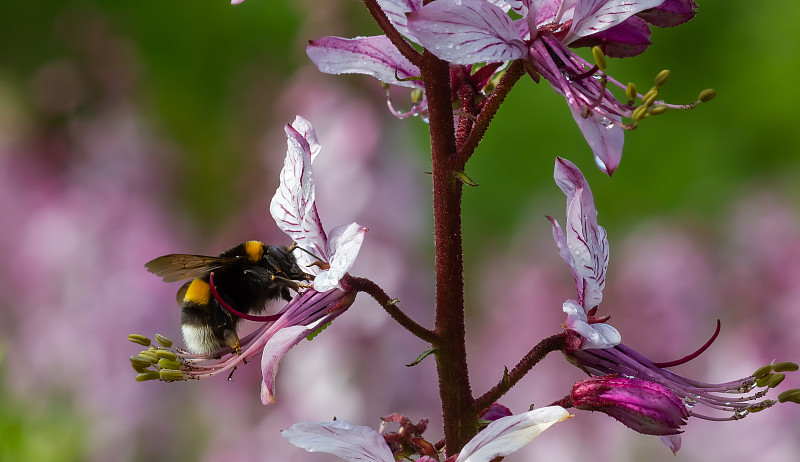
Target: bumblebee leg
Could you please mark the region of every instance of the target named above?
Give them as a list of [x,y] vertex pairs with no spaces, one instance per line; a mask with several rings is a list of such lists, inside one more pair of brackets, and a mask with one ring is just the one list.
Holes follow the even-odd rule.
[[237,355],[241,355],[240,341],[235,331],[231,329],[225,329],[223,333],[226,344],[230,347],[235,351]]

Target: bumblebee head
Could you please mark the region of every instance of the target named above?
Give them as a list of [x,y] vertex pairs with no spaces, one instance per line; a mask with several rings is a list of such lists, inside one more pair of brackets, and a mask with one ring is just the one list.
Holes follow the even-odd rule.
[[314,277],[306,273],[298,266],[296,258],[289,249],[283,246],[268,246],[262,259],[265,267],[289,279],[296,280],[310,280]]

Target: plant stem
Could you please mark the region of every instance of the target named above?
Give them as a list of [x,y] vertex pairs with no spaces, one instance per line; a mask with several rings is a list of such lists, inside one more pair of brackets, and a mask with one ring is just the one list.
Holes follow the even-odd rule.
[[555,351],[563,351],[569,348],[575,348],[580,345],[580,340],[572,330],[566,330],[565,331],[542,340],[525,355],[511,371],[504,375],[497,385],[480,397],[475,400],[475,408],[479,412],[488,407],[499,399],[515,385],[520,380],[540,361],[549,353]]
[[376,284],[372,281],[366,278],[349,276],[346,277],[346,282],[353,287],[354,290],[367,293],[375,299],[393,319],[410,332],[419,338],[432,344],[436,344],[436,334],[420,325],[403,312],[397,305],[397,301],[392,299]]
[[461,223],[461,203],[462,183],[455,180],[453,172],[456,149],[452,109],[449,65],[425,50],[420,68],[425,86],[428,103],[432,157],[433,199],[435,244],[436,299],[435,331],[440,339],[436,346],[437,369],[442,407],[447,454],[456,454],[476,433],[478,421],[475,411],[469,382],[465,340],[464,295]]

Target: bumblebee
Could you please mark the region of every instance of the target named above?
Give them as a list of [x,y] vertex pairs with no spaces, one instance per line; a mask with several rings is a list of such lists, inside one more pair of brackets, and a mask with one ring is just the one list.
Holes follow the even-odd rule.
[[291,290],[295,291],[304,286],[297,281],[310,281],[313,277],[300,269],[292,252],[297,247],[268,246],[259,241],[247,241],[222,252],[218,257],[197,255],[172,254],[159,257],[146,263],[145,268],[150,272],[160,277],[167,283],[192,278],[177,292],[176,299],[181,309],[181,327],[186,347],[192,353],[207,354],[228,346],[240,353],[240,344],[236,329],[240,319],[225,309],[213,295],[209,281],[212,271],[214,286],[219,297],[237,311],[247,314],[262,312],[269,301],[280,298],[291,300]]

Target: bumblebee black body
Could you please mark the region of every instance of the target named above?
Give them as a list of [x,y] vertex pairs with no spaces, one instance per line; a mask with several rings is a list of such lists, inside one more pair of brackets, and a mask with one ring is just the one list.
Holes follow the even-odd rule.
[[301,288],[297,281],[308,281],[312,277],[301,270],[289,248],[282,246],[268,246],[258,241],[248,241],[222,252],[218,257],[178,254],[164,255],[145,264],[148,271],[160,276],[167,282],[193,278],[179,290],[176,299],[182,310],[181,319],[183,336],[188,350],[195,353],[206,354],[228,345],[238,352],[239,340],[236,331],[240,318],[231,314],[212,295],[208,277],[213,271],[215,288],[220,298],[236,310],[246,314],[262,312],[269,301],[279,298],[291,300],[291,291]]

